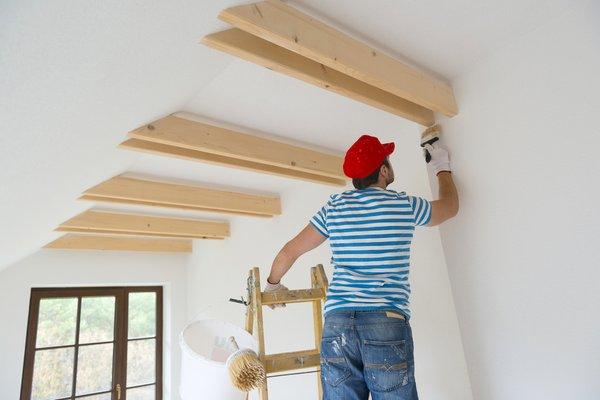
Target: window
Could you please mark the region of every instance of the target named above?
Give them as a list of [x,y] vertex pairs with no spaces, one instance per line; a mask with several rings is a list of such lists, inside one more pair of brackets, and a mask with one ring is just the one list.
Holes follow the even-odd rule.
[[21,400],[162,400],[162,287],[107,287],[103,288],[51,288],[32,289],[31,295],[21,394]]

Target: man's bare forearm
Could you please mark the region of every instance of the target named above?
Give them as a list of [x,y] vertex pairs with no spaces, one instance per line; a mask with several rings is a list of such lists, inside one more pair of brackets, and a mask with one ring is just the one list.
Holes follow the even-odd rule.
[[282,278],[293,265],[297,258],[291,255],[285,245],[277,255],[274,260],[272,264],[270,274],[267,280],[269,283],[274,284],[279,283]]
[[442,211],[441,216],[442,221],[440,223],[454,217],[458,212],[458,191],[454,183],[454,179],[452,179],[452,173],[447,171],[443,171],[437,174],[438,182],[438,201],[441,205],[440,210]]
[[438,199],[432,202],[431,201],[432,209],[431,219],[427,226],[436,226],[455,216],[458,212],[459,208],[459,203],[458,192],[453,180],[452,173],[447,171],[438,172]]
[[448,205],[448,209],[453,215],[453,216],[457,214],[459,207],[459,203],[458,192],[455,184],[453,180],[452,173],[444,171],[439,173],[437,177],[439,185],[439,199],[445,201]]
[[267,281],[272,284],[278,283],[301,255],[313,249],[325,241],[325,237],[309,224],[295,237],[287,243],[279,252],[273,261],[270,274]]

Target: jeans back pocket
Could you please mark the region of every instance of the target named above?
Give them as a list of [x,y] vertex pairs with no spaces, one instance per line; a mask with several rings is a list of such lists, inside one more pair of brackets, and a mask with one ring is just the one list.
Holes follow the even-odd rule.
[[341,337],[329,337],[321,339],[321,372],[323,381],[332,386],[337,386],[347,379],[352,374],[342,348],[343,344]]
[[409,382],[406,340],[387,341],[367,340],[363,340],[363,351],[364,371],[365,379],[370,390],[378,392],[388,392],[405,385]]

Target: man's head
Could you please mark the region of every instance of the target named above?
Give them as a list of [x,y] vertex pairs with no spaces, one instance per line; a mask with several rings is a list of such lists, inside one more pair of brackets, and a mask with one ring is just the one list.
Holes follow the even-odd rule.
[[390,162],[389,163],[389,158],[386,157],[382,164],[372,173],[368,176],[364,178],[353,178],[352,180],[353,184],[356,189],[364,189],[368,187],[373,186],[386,187],[394,181],[394,172]]
[[349,177],[353,179],[354,186],[358,189],[363,189],[370,186],[386,187],[394,181],[394,172],[389,161],[388,156],[393,152],[395,147],[394,143],[389,143],[383,144],[375,137],[367,135],[363,135],[347,150],[344,162],[344,173]]

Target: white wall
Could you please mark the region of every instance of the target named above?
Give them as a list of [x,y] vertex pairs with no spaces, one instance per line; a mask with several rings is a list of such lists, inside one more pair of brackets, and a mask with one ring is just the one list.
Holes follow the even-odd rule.
[[[280,248],[307,224],[309,219],[326,201],[335,188],[271,177],[268,188],[276,187],[282,196],[283,215],[272,219],[236,218],[231,223],[232,238],[221,242],[205,241],[197,242],[188,269],[188,315],[191,320],[200,317],[213,317],[228,320],[241,326],[244,324],[244,307],[228,302],[229,298],[244,295],[247,273],[252,266],[260,267],[263,284],[273,259]],[[413,285],[413,327],[416,350],[416,377],[421,398],[432,400],[469,400],[471,396],[465,361],[439,235],[437,229],[421,229],[417,234],[413,249],[411,281]],[[312,328],[312,312],[310,304],[289,305],[285,310],[272,310],[265,308],[265,317],[267,353],[301,350],[314,347]],[[396,189],[430,197],[426,173],[418,146],[418,135],[415,129],[414,135],[382,135],[382,140],[396,140],[398,151],[392,160],[397,170],[397,182],[391,186]],[[316,399],[316,379],[312,374],[269,380],[270,399]],[[299,260],[283,281],[290,288],[310,288],[309,268],[319,263],[324,264],[331,277],[329,246],[325,244]],[[231,172],[224,169],[213,173],[219,177],[224,173],[235,182],[246,182],[251,176],[239,171]]]
[[600,102],[600,8],[598,2],[587,2],[587,7],[578,7],[522,37],[456,80],[454,86],[461,110],[459,116],[444,122],[446,142],[453,152],[455,171],[461,194],[461,210],[458,218],[440,229],[458,312],[474,397],[481,400],[594,399],[600,398],[600,320],[598,316],[600,301],[600,258],[598,250],[600,215],[597,209],[600,196],[599,128]]
[[30,293],[31,287],[39,287],[127,285],[164,285],[164,399],[179,399],[177,392],[179,379],[180,357],[178,334],[183,329],[186,318],[186,299],[185,272],[187,255],[127,253],[81,252],[70,252],[58,250],[41,250],[0,272],[0,352],[2,359],[0,366],[0,399],[16,399],[20,396],[21,379]]

